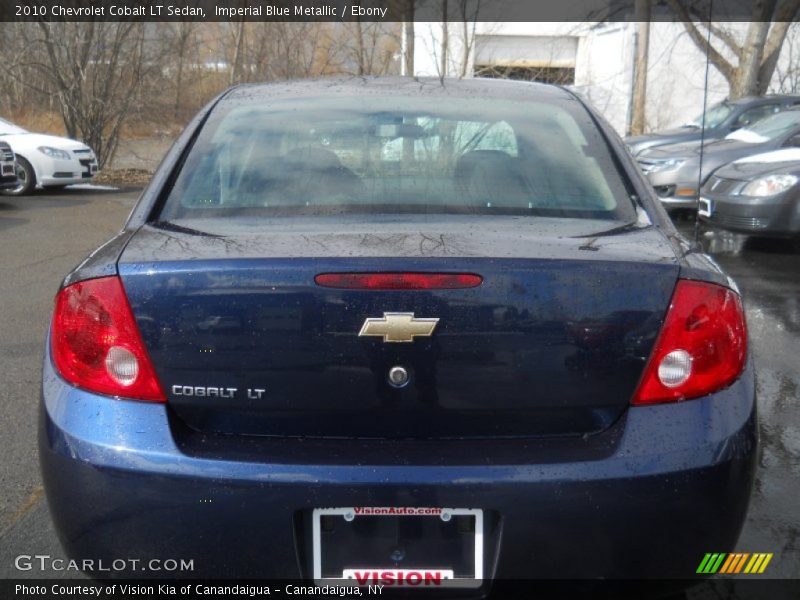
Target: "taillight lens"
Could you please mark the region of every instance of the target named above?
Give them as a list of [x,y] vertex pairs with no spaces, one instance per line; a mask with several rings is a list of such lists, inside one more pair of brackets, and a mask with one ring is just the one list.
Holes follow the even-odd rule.
[[475,287],[481,284],[483,280],[479,274],[464,273],[397,272],[391,273],[326,273],[317,275],[314,280],[319,286],[343,289],[394,290],[461,289]]
[[660,335],[655,345],[632,403],[636,406],[684,400],[707,395],[729,385],[739,377],[745,365],[747,336],[744,313],[739,295],[727,288],[705,282],[678,280]]
[[133,399],[162,402],[166,400],[140,335],[120,279],[115,276],[84,281],[64,288],[57,294],[51,334],[51,353],[55,366],[65,380],[86,390]]

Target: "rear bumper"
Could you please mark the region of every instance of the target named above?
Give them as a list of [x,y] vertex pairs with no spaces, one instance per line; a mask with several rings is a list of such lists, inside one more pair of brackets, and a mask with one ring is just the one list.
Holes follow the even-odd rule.
[[42,470],[49,506],[62,544],[70,556],[103,560],[165,558],[194,560],[192,573],[134,573],[138,576],[270,578],[308,577],[310,569],[309,515],[312,508],[331,506],[437,506],[484,509],[493,519],[486,550],[486,573],[496,578],[692,577],[704,553],[732,550],[744,521],[754,473],[757,442],[753,370],[749,368],[736,384],[711,397],[673,405],[633,408],[606,432],[582,440],[446,442],[236,439],[235,435],[220,440],[181,430],[164,405],[114,400],[77,390],[61,381],[45,359],[39,445]]
[[[654,189],[659,200],[666,210],[676,209],[693,209],[697,208],[698,196],[696,189],[696,185],[688,184],[683,185],[671,183],[657,185],[653,184]],[[686,195],[688,190],[690,193]]]
[[668,210],[685,209],[696,209],[698,204],[698,199],[696,196],[692,197],[683,197],[671,196],[667,197],[663,196],[658,196],[659,200],[664,208]]
[[698,182],[698,174],[691,164],[668,171],[647,172],[646,177],[655,190],[660,201],[666,209],[696,209],[698,198],[697,188]]
[[666,182],[654,183],[651,179],[658,198],[665,209],[696,209],[698,201],[697,185],[696,181],[692,183],[670,180]]

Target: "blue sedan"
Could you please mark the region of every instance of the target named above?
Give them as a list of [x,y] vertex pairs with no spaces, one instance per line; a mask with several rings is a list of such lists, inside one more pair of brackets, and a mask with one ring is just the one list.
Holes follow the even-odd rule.
[[[705,553],[732,550],[746,515],[757,451],[754,375],[740,295],[730,277],[677,233],[619,138],[595,112],[570,92],[553,86],[487,80],[356,78],[243,86],[227,91],[203,109],[173,146],[121,232],[69,273],[58,292],[44,358],[40,452],[47,497],[61,542],[71,557],[111,567],[111,575],[231,578],[293,578],[361,585],[490,587],[493,581],[515,578],[693,577]],[[183,563],[188,569],[159,570],[153,560]]]

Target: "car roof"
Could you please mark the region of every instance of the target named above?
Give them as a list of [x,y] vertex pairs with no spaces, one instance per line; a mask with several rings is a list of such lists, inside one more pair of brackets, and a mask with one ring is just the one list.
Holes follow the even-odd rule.
[[776,95],[754,96],[748,96],[736,99],[737,100],[728,100],[727,103],[734,105],[741,105],[768,102],[777,100],[796,101],[800,101],[800,96],[792,95],[774,94]]
[[237,104],[245,102],[279,98],[283,99],[326,96],[366,96],[451,97],[548,101],[553,103],[578,100],[574,94],[558,86],[538,83],[485,78],[455,79],[451,78],[369,77],[345,77],[339,78],[312,79],[242,85],[231,89],[221,101]]

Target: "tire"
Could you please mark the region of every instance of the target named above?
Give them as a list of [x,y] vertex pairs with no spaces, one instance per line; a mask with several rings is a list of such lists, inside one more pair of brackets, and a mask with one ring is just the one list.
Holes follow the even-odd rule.
[[20,156],[16,156],[16,167],[19,183],[16,187],[3,190],[3,194],[11,196],[22,196],[30,194],[34,190],[36,183],[36,178],[33,168],[27,160]]

